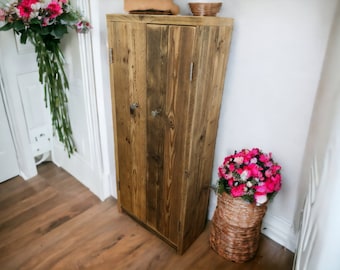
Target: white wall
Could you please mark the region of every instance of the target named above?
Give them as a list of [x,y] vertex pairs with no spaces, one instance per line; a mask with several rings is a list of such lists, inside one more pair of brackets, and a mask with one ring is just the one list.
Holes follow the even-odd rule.
[[[237,150],[248,147],[258,147],[267,152],[273,152],[274,159],[283,166],[283,188],[270,206],[264,222],[264,233],[291,250],[295,250],[296,240],[293,228],[294,212],[299,194],[297,187],[300,177],[301,165],[312,109],[335,7],[337,0],[330,0],[326,2],[319,0],[280,0],[276,1],[262,0],[225,0],[218,16],[235,18],[233,37],[221,111],[212,179],[214,184],[217,179],[217,168],[226,156]],[[109,152],[113,147],[113,137],[110,130],[112,126],[106,41],[105,13],[123,13],[123,0],[115,1],[104,1],[92,1],[92,7],[94,30],[93,36],[97,72],[96,76],[98,91],[103,88],[102,98],[99,102],[104,109],[105,121],[101,127],[107,127],[105,142]],[[112,180],[114,184],[114,162],[112,154],[106,153],[109,159],[108,168]],[[186,1],[174,1],[180,6],[182,15],[191,14]],[[216,196],[212,193],[208,216],[211,218],[216,205]],[[112,194],[117,195],[114,188]]]
[[[340,261],[338,249],[338,241],[340,238],[340,217],[338,213],[338,207],[340,200],[338,193],[340,186],[340,158],[338,154],[340,150],[340,78],[339,74],[340,64],[340,2],[339,2],[324,64],[321,78],[315,102],[306,148],[300,184],[300,194],[307,194],[306,196],[302,196],[297,208],[297,216],[296,220],[300,228],[298,248],[296,254],[295,269],[306,269],[310,270],[325,269],[340,269]],[[303,219],[301,225],[300,214],[304,203]]]

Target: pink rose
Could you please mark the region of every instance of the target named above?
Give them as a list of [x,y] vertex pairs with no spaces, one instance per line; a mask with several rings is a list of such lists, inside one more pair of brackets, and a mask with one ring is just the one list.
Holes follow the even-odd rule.
[[273,172],[273,174],[275,174],[279,171],[281,170],[281,166],[277,165],[273,165],[272,164],[271,169]]
[[231,193],[233,197],[239,197],[244,195],[245,193],[246,186],[245,184],[241,184],[235,187],[232,187],[231,192]]
[[267,193],[271,193],[274,192],[275,188],[275,183],[272,181],[266,181],[265,183],[266,191]]
[[63,13],[63,11],[59,3],[54,1],[53,1],[47,6],[46,10],[47,9],[49,13],[49,17],[53,19],[54,18],[58,17],[59,15]]
[[260,151],[258,148],[253,148],[250,152],[251,155],[254,156],[258,155]]
[[242,157],[235,157],[234,160],[235,163],[239,165],[241,165],[243,162],[244,158]]
[[19,15],[20,17],[25,19],[29,19],[32,12],[33,11],[31,5],[36,3],[39,1],[37,0],[24,0],[20,2],[20,3],[17,7],[19,11]]
[[224,167],[222,166],[221,165],[218,169],[218,174],[219,178],[226,178],[225,175],[226,175],[226,171]]
[[255,187],[256,191],[256,192],[261,193],[266,193],[267,191],[266,185],[262,183],[259,184],[259,185]]
[[269,178],[272,176],[272,172],[271,169],[269,169],[265,171],[265,175],[268,179]]
[[228,181],[228,185],[232,187],[234,183],[234,178],[230,178]]
[[278,174],[276,175],[272,177],[271,178],[272,183],[273,181],[274,187],[274,191],[279,191],[281,188],[281,176],[282,175]]
[[225,157],[223,164],[224,165],[228,164],[232,158],[232,156],[227,156],[229,157]]

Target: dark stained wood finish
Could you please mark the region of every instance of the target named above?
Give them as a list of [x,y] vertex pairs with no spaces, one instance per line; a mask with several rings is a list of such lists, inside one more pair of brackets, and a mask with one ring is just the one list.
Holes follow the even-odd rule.
[[110,198],[101,202],[89,191],[71,176],[51,163],[46,163],[39,166],[39,175],[28,181],[24,181],[19,177],[0,184],[0,269],[10,270],[23,269],[95,269],[102,270],[111,269],[171,270],[176,269],[183,270],[187,269],[270,270],[287,270],[292,268],[293,254],[262,235],[259,251],[254,260],[243,264],[238,264],[227,261],[215,253],[209,246],[209,227],[204,231],[183,256],[177,255],[173,249],[153,234],[139,225],[126,215],[118,212],[115,199]]

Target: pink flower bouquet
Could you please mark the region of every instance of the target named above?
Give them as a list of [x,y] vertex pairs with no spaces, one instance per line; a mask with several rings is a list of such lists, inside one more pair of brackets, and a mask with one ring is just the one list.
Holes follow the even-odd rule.
[[67,102],[68,98],[66,92],[69,88],[68,80],[64,68],[64,57],[59,45],[64,35],[68,33],[69,27],[79,33],[86,33],[93,27],[83,16],[80,12],[73,8],[69,0],[7,0],[5,5],[0,2],[0,31],[4,31],[13,30],[16,34],[20,36],[20,42],[25,45],[27,41],[32,43],[36,51],[39,76],[39,80],[44,86],[44,90],[46,106],[49,106],[52,118],[52,124],[58,135],[59,139],[64,145],[70,157],[76,150],[76,146],[72,136],[71,124],[68,113]]
[[218,169],[218,173],[219,179],[217,184],[219,193],[225,192],[234,197],[239,197],[251,203],[255,202],[258,205],[264,204],[276,194],[281,188],[281,173],[280,175],[281,166],[273,161],[271,153],[267,154],[256,148],[250,149],[252,150],[245,149],[232,155],[226,157],[222,165]]

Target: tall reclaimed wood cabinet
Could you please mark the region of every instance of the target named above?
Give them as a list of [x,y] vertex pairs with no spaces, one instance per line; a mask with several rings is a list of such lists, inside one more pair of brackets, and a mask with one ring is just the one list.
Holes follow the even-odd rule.
[[233,20],[228,18],[210,17],[147,15],[107,15],[108,37],[109,42],[112,109],[114,127],[116,168],[117,172],[118,202],[119,208],[156,233],[181,254],[188,248],[204,229],[206,224],[213,161],[220,108],[232,31]]

